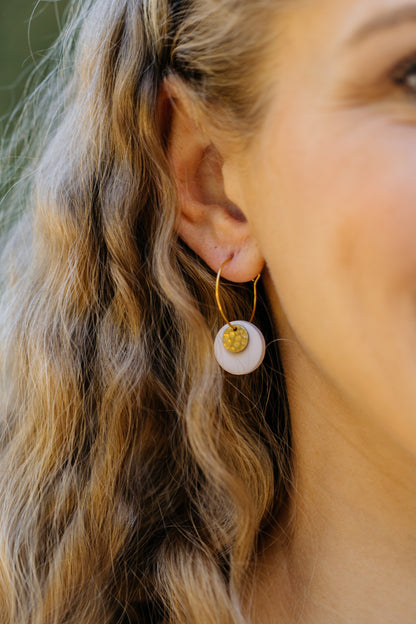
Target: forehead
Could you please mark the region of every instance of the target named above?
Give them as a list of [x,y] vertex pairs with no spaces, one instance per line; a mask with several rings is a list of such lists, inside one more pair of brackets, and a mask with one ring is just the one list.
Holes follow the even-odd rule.
[[[283,85],[292,83],[296,79],[298,83],[304,78],[328,82],[339,78],[342,66],[368,46],[373,50],[373,55],[384,54],[391,45],[397,46],[397,40],[402,38],[403,47],[406,40],[408,45],[415,38],[416,16],[416,0],[285,0],[276,14],[276,19],[269,20],[272,35],[271,44],[265,47],[266,71],[268,72],[271,100],[276,94],[276,89],[281,89]],[[383,45],[373,45],[377,38]]]
[[358,40],[373,31],[400,26],[405,23],[416,22],[416,0],[290,0],[285,6],[280,15],[283,25],[287,28],[297,32],[300,38],[324,31],[334,39]]

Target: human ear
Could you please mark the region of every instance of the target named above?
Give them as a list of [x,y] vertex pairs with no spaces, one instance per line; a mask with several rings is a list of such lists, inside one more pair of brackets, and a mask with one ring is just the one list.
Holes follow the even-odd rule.
[[180,238],[194,251],[216,272],[224,261],[231,258],[224,268],[223,277],[236,282],[243,282],[251,280],[262,270],[264,262],[256,242],[251,234],[249,223],[239,207],[228,198],[225,191],[226,183],[224,179],[225,172],[232,171],[229,166],[225,167],[225,160],[233,158],[221,147],[217,130],[215,138],[208,125],[204,126],[198,118],[195,109],[186,93],[175,79],[166,78],[159,99],[159,105],[169,123],[167,130],[167,146],[168,156],[175,178],[181,208],[177,228]]

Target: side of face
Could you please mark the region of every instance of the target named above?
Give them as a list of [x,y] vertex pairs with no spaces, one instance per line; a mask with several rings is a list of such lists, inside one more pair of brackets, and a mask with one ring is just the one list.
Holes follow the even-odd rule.
[[305,356],[353,413],[362,414],[416,454],[416,86],[412,91],[412,78],[416,85],[416,5],[402,0],[312,0],[294,4],[283,16],[283,35],[276,50],[276,81],[271,103],[260,132],[237,166],[224,169],[227,193],[246,215],[252,235],[265,259],[279,304],[276,308],[278,327],[295,341]]

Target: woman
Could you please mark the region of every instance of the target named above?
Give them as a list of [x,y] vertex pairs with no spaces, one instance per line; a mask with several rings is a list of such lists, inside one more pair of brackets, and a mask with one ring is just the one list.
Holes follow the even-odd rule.
[[[35,136],[35,143],[22,152],[26,164],[12,204],[27,207],[8,235],[1,266],[5,272],[1,315],[2,414],[0,566],[2,623],[253,623],[258,624],[416,622],[416,468],[416,244],[416,182],[416,4],[407,0],[255,0],[93,0],[77,3],[61,39],[62,62],[35,92],[32,114],[23,119],[21,137]],[[250,318],[257,276],[261,297],[253,323],[266,336],[265,360],[257,330],[247,326],[261,347],[253,372],[236,375],[222,370],[214,355],[214,338],[226,319],[232,330]],[[224,367],[224,345],[219,341],[215,353]]]

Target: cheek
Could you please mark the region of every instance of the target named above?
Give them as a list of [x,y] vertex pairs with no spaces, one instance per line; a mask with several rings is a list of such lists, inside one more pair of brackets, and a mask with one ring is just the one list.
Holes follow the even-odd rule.
[[394,179],[391,169],[386,168],[386,176],[381,184],[379,176],[363,178],[359,169],[355,180],[351,180],[351,188],[355,182],[355,191],[346,195],[341,191],[339,209],[339,214],[333,228],[326,239],[327,249],[326,261],[332,265],[333,279],[340,279],[350,297],[354,294],[363,302],[372,295],[377,297],[381,306],[378,312],[394,311],[395,306],[414,298],[416,283],[416,247],[415,242],[416,220],[416,197],[412,197],[413,180]]
[[[253,229],[265,256],[282,309],[305,353],[323,370],[342,393],[360,405],[364,396],[375,414],[389,404],[391,412],[397,409],[397,388],[402,388],[403,410],[410,405],[415,406],[416,340],[416,180],[413,172],[416,166],[416,143],[396,128],[375,132],[375,125],[361,123],[366,132],[339,130],[336,141],[328,123],[321,135],[308,133],[306,127],[281,127],[264,142],[256,157],[256,164],[249,191],[251,202],[256,208],[251,217]],[[387,377],[395,391],[384,388]],[[392,362],[398,363],[392,372]]]
[[392,302],[413,296],[416,283],[416,247],[415,243],[416,221],[416,183],[414,173],[416,162],[415,148],[406,151],[406,141],[382,141],[370,136],[362,146],[358,145],[354,153],[341,154],[334,159],[335,165],[327,164],[333,183],[328,189],[325,205],[331,210],[330,202],[337,214],[332,240],[328,240],[335,265],[346,279],[353,279],[376,292],[384,293]]
[[300,128],[279,128],[276,141],[268,140],[262,146],[262,155],[257,158],[257,210],[253,220],[256,235],[262,243],[269,263],[274,265],[274,272],[280,283],[287,283],[288,292],[294,291],[289,284],[303,282],[306,290],[309,284],[328,293],[332,290],[349,292],[349,296],[361,286],[364,292],[378,292],[386,297],[407,297],[414,294],[416,283],[416,176],[416,140],[409,140],[409,130],[390,128],[377,132],[374,126],[361,124],[368,129],[366,133],[348,132],[348,128],[343,128],[347,139],[341,140],[340,131],[315,137]]

